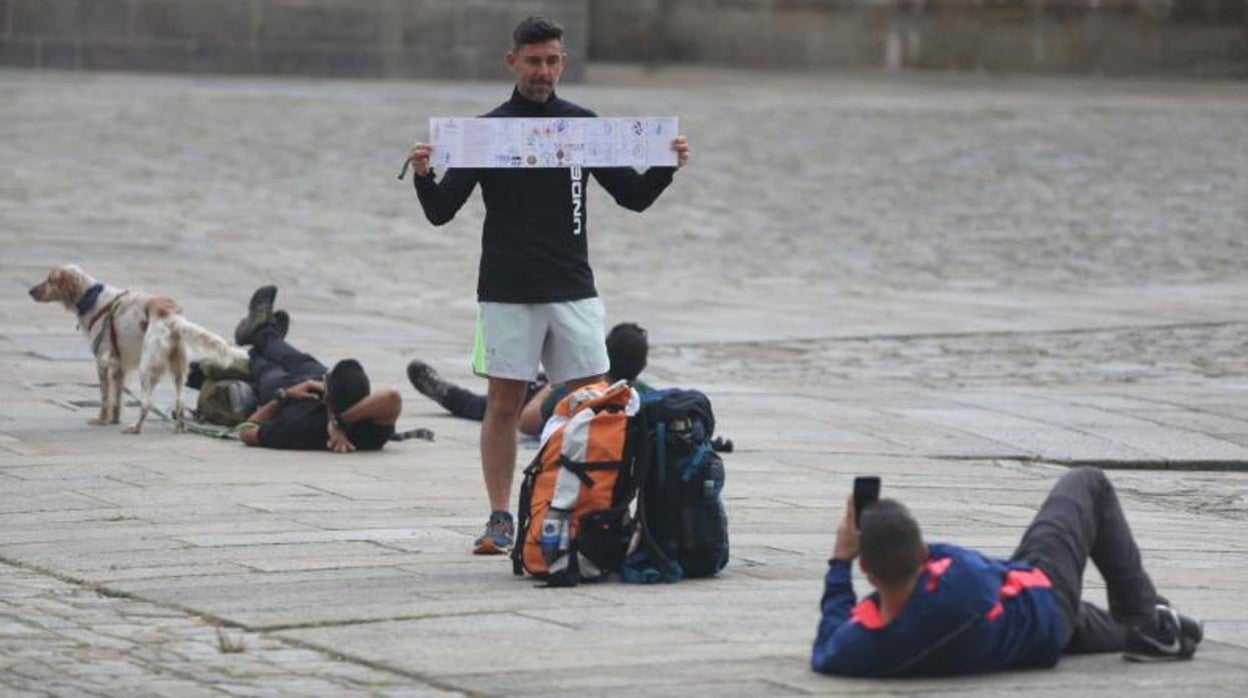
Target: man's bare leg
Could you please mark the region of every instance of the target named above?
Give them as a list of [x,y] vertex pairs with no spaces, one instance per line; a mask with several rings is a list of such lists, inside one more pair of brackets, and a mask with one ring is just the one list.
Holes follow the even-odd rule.
[[517,448],[516,427],[527,386],[525,381],[496,378],[490,377],[488,386],[486,411],[482,426],[480,442],[484,479],[491,510],[507,512],[514,472]]
[[491,510],[491,515],[484,535],[476,540],[474,550],[475,554],[501,554],[508,550],[514,536],[514,526],[508,505],[514,473],[517,447],[516,442],[516,428],[528,382],[490,377],[486,410],[481,428],[480,445],[483,475]]

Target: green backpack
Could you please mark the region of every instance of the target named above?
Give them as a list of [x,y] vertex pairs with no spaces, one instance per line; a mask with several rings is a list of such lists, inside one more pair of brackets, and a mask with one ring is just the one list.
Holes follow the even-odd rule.
[[255,411],[258,401],[255,391],[250,383],[238,378],[206,379],[200,390],[196,408],[196,417],[197,421],[232,427],[246,420],[251,413]]
[[197,421],[232,427],[246,420],[258,405],[258,398],[250,381],[251,376],[245,362],[238,362],[229,366],[219,366],[204,362],[201,366],[206,378],[200,388],[195,414]]

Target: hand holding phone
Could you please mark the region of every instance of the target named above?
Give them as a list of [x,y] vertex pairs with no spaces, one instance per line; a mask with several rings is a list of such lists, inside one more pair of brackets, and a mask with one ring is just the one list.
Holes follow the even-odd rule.
[[855,477],[853,491],[853,496],[855,515],[855,527],[861,529],[861,517],[864,510],[878,501],[881,487],[881,479],[876,476]]

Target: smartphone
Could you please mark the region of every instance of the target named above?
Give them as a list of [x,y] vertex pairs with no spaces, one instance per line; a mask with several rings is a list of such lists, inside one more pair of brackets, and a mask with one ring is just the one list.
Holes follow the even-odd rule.
[[855,525],[860,529],[860,522],[863,511],[880,499],[881,478],[874,476],[855,477],[853,491],[855,514]]

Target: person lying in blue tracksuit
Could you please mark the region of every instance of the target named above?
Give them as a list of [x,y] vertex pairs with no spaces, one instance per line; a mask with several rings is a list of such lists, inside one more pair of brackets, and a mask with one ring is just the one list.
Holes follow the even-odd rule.
[[[1190,660],[1203,636],[1202,624],[1173,610],[1157,593],[1141,562],[1139,552],[1110,482],[1098,468],[1078,468],[1065,475],[1055,486],[1008,562],[992,559],[976,551],[952,545],[923,542],[918,524],[902,504],[885,498],[863,510],[860,531],[855,527],[852,496],[849,500],[826,575],[819,627],[812,648],[811,668],[822,673],[866,677],[960,674],[1028,667],[1053,667],[1064,653],[1123,652],[1126,659],[1137,661]],[[1083,570],[1090,558],[1108,584],[1109,612],[1081,600]],[[851,565],[861,555],[860,566],[877,591],[859,601],[852,586]]]

